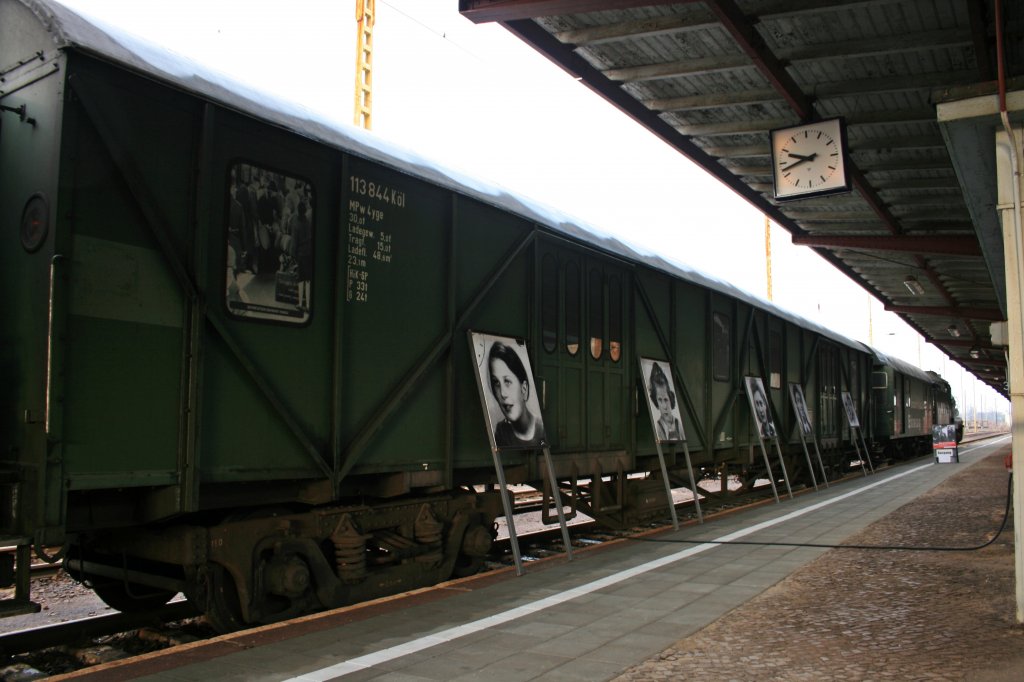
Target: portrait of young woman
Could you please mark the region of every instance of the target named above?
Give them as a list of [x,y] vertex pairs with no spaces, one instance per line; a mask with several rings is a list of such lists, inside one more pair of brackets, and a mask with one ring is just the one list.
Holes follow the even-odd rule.
[[483,334],[472,332],[471,343],[489,429],[495,446],[500,449],[535,449],[544,447],[547,443],[539,402],[525,341],[521,339]]

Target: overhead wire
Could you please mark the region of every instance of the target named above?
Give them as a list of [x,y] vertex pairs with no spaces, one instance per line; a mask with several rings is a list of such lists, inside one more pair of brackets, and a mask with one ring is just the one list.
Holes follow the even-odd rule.
[[380,0],[381,4],[386,6],[405,17],[410,21],[452,45],[462,51],[478,60],[485,63],[489,60],[473,52],[448,36],[446,31],[438,30],[393,4],[384,0]]

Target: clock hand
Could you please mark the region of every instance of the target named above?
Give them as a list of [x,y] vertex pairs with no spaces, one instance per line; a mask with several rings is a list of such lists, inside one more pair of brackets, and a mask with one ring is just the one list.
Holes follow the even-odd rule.
[[804,162],[812,161],[818,156],[817,152],[805,156],[787,152],[788,156],[799,159],[785,168],[781,168],[782,172],[787,172]]

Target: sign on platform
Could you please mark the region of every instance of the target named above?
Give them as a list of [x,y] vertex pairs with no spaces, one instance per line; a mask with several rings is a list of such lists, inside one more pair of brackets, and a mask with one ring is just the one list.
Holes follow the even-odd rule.
[[933,439],[933,450],[936,463],[959,463],[957,440],[956,442],[956,424],[949,425],[935,425],[932,427]]

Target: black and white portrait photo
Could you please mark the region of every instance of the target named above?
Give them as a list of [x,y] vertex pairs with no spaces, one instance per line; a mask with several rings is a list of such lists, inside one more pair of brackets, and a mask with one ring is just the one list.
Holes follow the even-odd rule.
[[790,383],[790,393],[791,401],[794,411],[797,416],[798,423],[802,433],[806,436],[811,435],[813,429],[804,397],[801,386],[796,383]]
[[486,409],[487,425],[495,446],[499,449],[543,448],[547,443],[538,396],[525,341],[513,338],[471,332],[470,340],[480,392]]
[[933,435],[933,446],[935,449],[946,448],[953,448],[957,447],[956,434],[956,424],[949,424],[947,425],[935,425],[932,427]]
[[840,394],[849,426],[855,428],[859,428],[860,426],[858,416],[850,393],[845,391]]
[[670,365],[666,362],[641,357],[641,372],[657,443],[684,441],[684,433]]
[[746,377],[745,384],[752,412],[762,438],[773,438],[777,436],[777,431],[772,418],[766,394],[760,377]]
[[236,163],[231,167],[228,180],[226,267],[226,306],[233,316],[303,324],[309,319],[312,304],[311,287],[314,254],[313,247],[313,192],[308,182],[247,163]]

